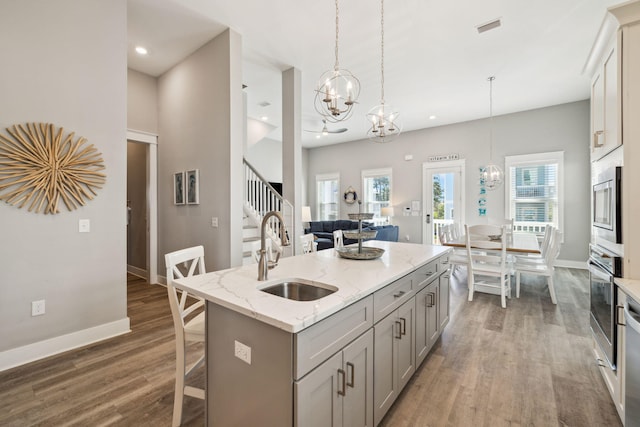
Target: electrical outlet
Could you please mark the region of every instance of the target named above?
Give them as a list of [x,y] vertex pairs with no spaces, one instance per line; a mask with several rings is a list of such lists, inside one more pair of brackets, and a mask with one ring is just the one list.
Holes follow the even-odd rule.
[[37,316],[46,314],[45,313],[45,300],[40,300],[38,301],[32,301],[32,316]]
[[86,233],[90,232],[90,220],[88,219],[80,219],[79,222],[79,232],[82,233]]
[[234,341],[235,345],[235,350],[234,348],[235,356],[236,357],[248,364],[251,365],[251,347],[248,346],[240,342],[236,341]]
[[215,228],[219,227],[218,226],[218,217],[212,217],[211,220],[211,226]]

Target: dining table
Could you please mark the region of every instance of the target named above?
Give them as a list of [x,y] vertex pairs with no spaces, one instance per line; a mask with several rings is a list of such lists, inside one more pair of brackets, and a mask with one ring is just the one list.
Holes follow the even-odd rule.
[[[540,247],[536,234],[520,232],[506,233],[506,251],[513,255],[541,254]],[[462,235],[457,238],[442,244],[445,246],[449,246],[457,248],[466,248],[466,236]],[[484,286],[481,284],[476,284],[475,291],[491,294],[495,294],[499,295],[500,293],[494,286]],[[471,234],[471,242],[478,241],[500,243],[500,240],[493,240],[486,236],[480,236]],[[486,247],[482,250],[488,250]],[[463,263],[466,264],[466,259]]]
[[[507,233],[506,251],[511,253],[530,254],[539,254],[540,250],[537,235],[532,233],[516,232],[511,233]],[[466,235],[462,235],[458,238],[444,243],[442,245],[460,248],[466,248]],[[501,240],[492,240],[487,236],[476,236],[472,235],[471,241],[487,241],[498,242]]]

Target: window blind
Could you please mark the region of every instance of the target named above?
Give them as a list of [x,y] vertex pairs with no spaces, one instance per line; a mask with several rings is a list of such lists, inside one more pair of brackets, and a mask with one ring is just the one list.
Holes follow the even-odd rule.
[[559,215],[558,186],[558,163],[553,163],[540,162],[538,163],[513,166],[509,168],[510,180],[510,195],[509,200],[511,217],[515,223],[530,223],[536,225],[551,224],[557,227]]

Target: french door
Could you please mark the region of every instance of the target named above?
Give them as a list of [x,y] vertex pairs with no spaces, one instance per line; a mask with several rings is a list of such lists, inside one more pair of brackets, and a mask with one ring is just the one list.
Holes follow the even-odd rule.
[[464,202],[465,172],[465,159],[451,161],[423,163],[423,236],[422,240],[424,244],[439,244],[438,233],[441,227],[446,224],[457,223],[459,227],[463,227],[465,222],[464,216],[465,210]]

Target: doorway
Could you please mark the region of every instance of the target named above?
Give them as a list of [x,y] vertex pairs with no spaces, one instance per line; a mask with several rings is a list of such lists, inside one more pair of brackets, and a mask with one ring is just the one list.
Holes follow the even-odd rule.
[[127,204],[126,208],[127,222],[127,272],[144,278],[151,284],[158,283],[157,236],[157,136],[137,131],[127,131]]
[[451,161],[423,163],[423,210],[425,214],[423,230],[423,244],[439,244],[439,229],[446,224],[457,223],[461,228],[465,222],[464,190],[465,186],[465,159]]

